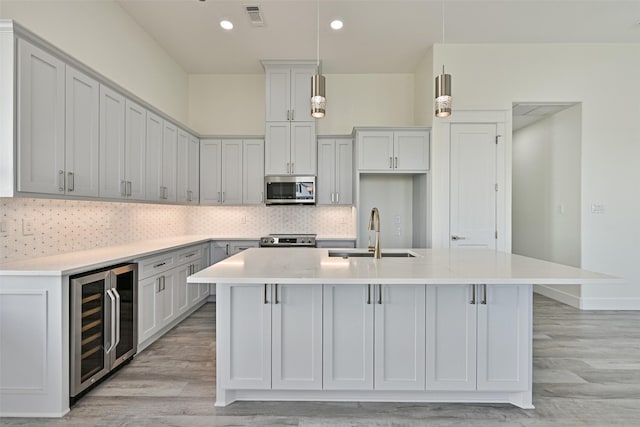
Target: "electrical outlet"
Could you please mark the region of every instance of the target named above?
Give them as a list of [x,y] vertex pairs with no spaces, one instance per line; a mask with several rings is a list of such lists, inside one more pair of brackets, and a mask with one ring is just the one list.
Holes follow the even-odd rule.
[[400,215],[396,215],[394,219],[394,221],[396,225],[400,225],[401,223],[401,219]]
[[22,219],[22,232],[23,236],[29,236],[34,234],[32,221],[28,219]]

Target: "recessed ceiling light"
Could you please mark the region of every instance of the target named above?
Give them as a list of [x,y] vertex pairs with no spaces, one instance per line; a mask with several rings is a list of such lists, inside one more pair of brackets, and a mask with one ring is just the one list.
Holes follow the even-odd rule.
[[223,29],[227,30],[231,30],[234,27],[232,22],[227,20],[222,20],[221,22],[220,20],[220,25]]
[[343,21],[335,19],[337,20],[333,20],[330,24],[331,28],[335,30],[339,30],[343,28],[343,24],[344,26]]

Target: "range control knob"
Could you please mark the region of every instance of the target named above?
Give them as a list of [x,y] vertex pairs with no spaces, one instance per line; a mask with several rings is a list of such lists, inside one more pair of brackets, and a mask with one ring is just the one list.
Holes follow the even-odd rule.
[[275,239],[273,238],[271,238],[270,241],[271,244],[275,243]]

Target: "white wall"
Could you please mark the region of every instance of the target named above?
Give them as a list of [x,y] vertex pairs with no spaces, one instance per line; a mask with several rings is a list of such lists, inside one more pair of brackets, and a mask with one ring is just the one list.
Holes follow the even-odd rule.
[[[578,267],[580,266],[581,154],[581,106],[577,105],[523,128],[513,133],[512,238],[512,252],[518,254]],[[538,292],[561,300],[574,306],[579,306],[580,285],[573,286],[554,286],[537,287]]]
[[[414,124],[414,74],[327,74],[326,79],[327,115],[318,121],[318,134],[323,135],[350,134],[354,126],[410,126]],[[244,135],[263,135],[265,115],[265,74],[257,75],[189,75],[189,116],[188,125],[203,134]]]
[[[513,102],[582,102],[581,239],[581,264],[583,268],[623,277],[629,282],[623,285],[583,285],[581,289],[581,307],[586,308],[640,308],[640,265],[638,261],[640,242],[640,199],[637,188],[640,181],[640,169],[636,166],[640,155],[640,81],[640,44],[568,44],[452,45],[434,46],[434,64],[446,64],[448,72],[452,74],[455,110],[510,110]],[[433,148],[434,205],[448,203],[436,182],[443,180],[435,165],[449,156],[441,148],[436,128]],[[592,214],[589,207],[595,203],[605,205],[604,214]],[[444,219],[434,212],[434,232]]]
[[435,84],[433,74],[434,65],[433,64],[433,48],[429,48],[423,58],[418,65],[414,74],[415,87],[414,96],[414,124],[417,126],[432,126],[434,116],[435,92]]
[[47,1],[1,0],[0,18],[12,19],[151,104],[175,119],[184,123],[187,121],[187,73],[114,1]]

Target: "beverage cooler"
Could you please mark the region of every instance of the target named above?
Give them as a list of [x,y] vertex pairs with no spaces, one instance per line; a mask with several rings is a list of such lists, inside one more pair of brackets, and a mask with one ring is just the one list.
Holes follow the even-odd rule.
[[89,388],[116,368],[131,359],[137,350],[137,264],[126,264],[72,276],[70,280],[70,400],[72,404]]

